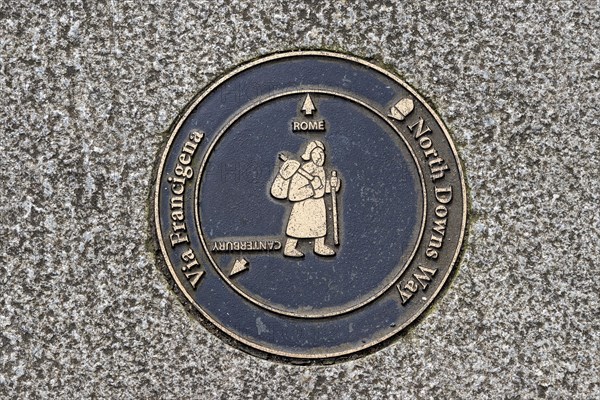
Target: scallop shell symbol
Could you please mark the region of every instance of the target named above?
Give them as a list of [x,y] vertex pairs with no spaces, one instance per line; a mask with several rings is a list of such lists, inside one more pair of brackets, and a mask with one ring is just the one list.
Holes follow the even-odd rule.
[[405,98],[396,103],[390,110],[390,114],[388,116],[394,119],[402,121],[409,114],[414,110],[414,104],[411,98]]

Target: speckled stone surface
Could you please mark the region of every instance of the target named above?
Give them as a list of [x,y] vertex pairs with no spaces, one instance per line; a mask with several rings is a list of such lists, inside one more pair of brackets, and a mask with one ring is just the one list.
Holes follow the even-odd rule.
[[[600,14],[598,1],[502,2],[448,0],[404,3],[385,1],[327,1],[314,5],[282,1],[147,1],[1,1],[0,5],[0,398],[6,398],[423,398],[600,398],[600,302],[600,218],[599,46]],[[259,55],[297,48],[320,48],[347,51],[393,68],[435,105],[451,131],[465,166],[470,192],[470,227],[461,265],[430,311],[391,346],[364,358],[332,366],[301,367],[260,360],[230,346],[214,336],[188,312],[159,266],[150,217],[150,195],[156,161],[169,125],[192,97],[221,73]]]

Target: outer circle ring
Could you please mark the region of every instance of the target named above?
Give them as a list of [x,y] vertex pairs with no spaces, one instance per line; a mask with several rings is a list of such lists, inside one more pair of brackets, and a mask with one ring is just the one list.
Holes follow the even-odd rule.
[[[445,284],[459,257],[464,241],[467,217],[467,194],[464,173],[456,148],[445,125],[437,114],[425,100],[410,86],[396,75],[385,69],[359,58],[345,54],[328,51],[314,50],[297,51],[278,53],[257,59],[242,65],[229,72],[200,92],[186,107],[185,112],[181,114],[171,129],[167,142],[161,155],[155,183],[154,198],[154,216],[157,239],[164,259],[171,274],[184,296],[200,313],[205,319],[224,333],[252,351],[257,351],[261,354],[281,356],[285,362],[302,359],[315,361],[333,359],[362,352],[395,336],[419,317],[431,304]],[[269,348],[249,340],[233,332],[213,318],[201,308],[191,296],[178,278],[162,238],[163,234],[159,223],[160,219],[159,201],[162,177],[164,172],[165,163],[172,146],[173,141],[184,122],[196,107],[206,96],[223,83],[235,75],[254,66],[271,61],[300,56],[319,56],[345,60],[360,64],[382,74],[395,81],[417,99],[433,117],[443,133],[455,159],[461,188],[462,200],[462,214],[460,232],[452,259],[445,274],[433,292],[430,292],[426,302],[401,325],[397,326],[395,330],[389,334],[348,350],[322,354],[300,353],[288,353]]]

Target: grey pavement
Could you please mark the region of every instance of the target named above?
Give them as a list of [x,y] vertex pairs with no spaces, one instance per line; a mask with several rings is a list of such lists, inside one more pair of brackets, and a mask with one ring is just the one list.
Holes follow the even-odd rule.
[[[567,399],[600,399],[600,262],[600,134],[599,130],[600,8],[598,1],[333,1],[314,2],[260,1],[2,1],[0,8],[0,398],[270,398]],[[269,53],[300,48],[344,51],[394,69],[433,104],[449,128],[463,162],[470,191],[470,222],[463,257],[447,288],[422,319],[388,347],[360,359],[331,366],[302,367],[263,360],[240,351],[211,334],[182,304],[173,283],[161,270],[151,223],[151,193],[157,160],[168,128],[188,101],[214,79],[243,62]]]

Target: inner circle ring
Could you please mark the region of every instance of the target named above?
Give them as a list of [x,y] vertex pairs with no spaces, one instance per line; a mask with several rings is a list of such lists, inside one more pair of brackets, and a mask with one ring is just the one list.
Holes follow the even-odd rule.
[[[323,318],[341,315],[358,309],[372,302],[390,289],[402,275],[413,260],[423,236],[426,221],[427,203],[427,196],[423,173],[413,150],[402,133],[379,111],[365,102],[345,93],[322,89],[303,88],[305,89],[280,92],[263,98],[251,104],[234,115],[219,131],[209,146],[202,160],[195,184],[194,200],[195,224],[203,249],[213,268],[234,291],[257,306],[282,315],[300,318]],[[314,93],[336,96],[353,102],[365,108],[385,122],[402,140],[411,155],[413,162],[417,169],[421,186],[423,201],[421,224],[418,236],[413,249],[409,257],[402,267],[387,284],[383,285],[375,294],[360,302],[351,306],[331,312],[312,313],[304,312],[293,312],[274,307],[256,299],[234,284],[223,272],[211,255],[202,230],[198,204],[200,200],[199,195],[201,183],[204,173],[205,167],[212,152],[221,138],[233,124],[249,112],[261,105],[276,99],[291,95]]]

